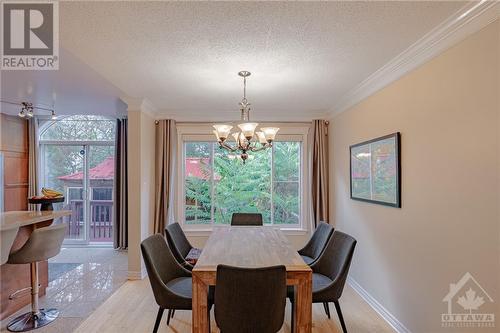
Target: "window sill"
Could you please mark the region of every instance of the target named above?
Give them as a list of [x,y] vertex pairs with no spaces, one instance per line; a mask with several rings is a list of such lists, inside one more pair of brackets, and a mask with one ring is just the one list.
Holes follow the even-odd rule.
[[[212,233],[213,227],[203,227],[195,228],[191,226],[186,228],[186,225],[183,225],[183,229],[186,235],[196,237],[208,237]],[[276,226],[265,226],[271,228],[279,228],[285,235],[296,236],[300,236],[304,235],[309,234],[309,230],[300,227],[292,228],[280,228]],[[217,226],[214,228],[224,228],[229,226]]]

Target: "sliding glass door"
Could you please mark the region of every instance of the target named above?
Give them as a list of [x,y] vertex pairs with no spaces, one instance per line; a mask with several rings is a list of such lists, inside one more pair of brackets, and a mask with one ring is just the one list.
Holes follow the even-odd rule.
[[46,144],[41,146],[41,154],[42,166],[41,170],[42,180],[42,187],[53,189],[63,193],[66,202],[53,204],[55,210],[69,210],[72,212],[71,216],[65,217],[64,220],[68,227],[65,240],[71,243],[87,243],[87,226],[86,222],[87,218],[86,188],[88,171],[86,173],[86,147],[82,145]]
[[115,121],[95,116],[74,116],[60,120],[47,123],[40,129],[40,186],[54,189],[63,193],[65,198],[64,202],[53,205],[56,210],[71,210],[71,215],[63,218],[63,222],[67,224],[66,244],[84,245],[89,244],[111,244],[113,239],[114,182],[115,162]]
[[114,146],[101,143],[100,145],[91,144],[75,145],[55,144],[42,144],[42,187],[52,188],[64,194],[65,201],[54,205],[54,209],[69,210],[73,213],[64,220],[68,227],[66,238],[66,243],[78,244],[99,243],[111,243],[113,239],[113,212],[114,200],[113,196],[114,190]]

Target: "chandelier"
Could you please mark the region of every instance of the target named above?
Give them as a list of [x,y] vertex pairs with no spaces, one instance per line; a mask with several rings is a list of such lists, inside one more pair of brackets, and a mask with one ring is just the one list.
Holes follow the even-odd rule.
[[[250,104],[246,97],[246,78],[252,74],[247,71],[241,71],[237,74],[243,78],[243,98],[241,102],[239,102],[241,114],[241,119],[242,123],[237,125],[241,131],[231,133],[232,125],[224,124],[217,124],[212,126],[216,129],[213,132],[215,135],[220,148],[223,148],[229,151],[239,153],[244,164],[248,157],[248,152],[257,152],[271,147],[279,128],[275,127],[264,127],[257,131],[255,130],[259,124],[257,123],[250,122]],[[234,146],[229,144],[227,140],[230,134],[233,137],[235,142]]]

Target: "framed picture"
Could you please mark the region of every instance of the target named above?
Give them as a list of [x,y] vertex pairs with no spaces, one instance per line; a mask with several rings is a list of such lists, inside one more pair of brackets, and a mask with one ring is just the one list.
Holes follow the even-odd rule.
[[400,151],[400,133],[397,132],[392,134],[370,140],[350,146],[350,193],[351,199],[401,208],[401,174]]

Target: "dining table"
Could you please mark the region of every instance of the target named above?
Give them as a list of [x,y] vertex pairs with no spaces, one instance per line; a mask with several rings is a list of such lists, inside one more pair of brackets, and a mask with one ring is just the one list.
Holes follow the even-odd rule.
[[217,266],[221,264],[252,268],[282,265],[286,267],[287,276],[286,283],[290,286],[295,286],[295,333],[310,333],[312,329],[312,271],[293,247],[283,232],[275,227],[267,226],[223,226],[215,227],[207,241],[197,262],[192,271],[193,302],[192,307],[192,332],[201,333],[209,333],[208,300],[208,288],[217,284],[216,278]]

